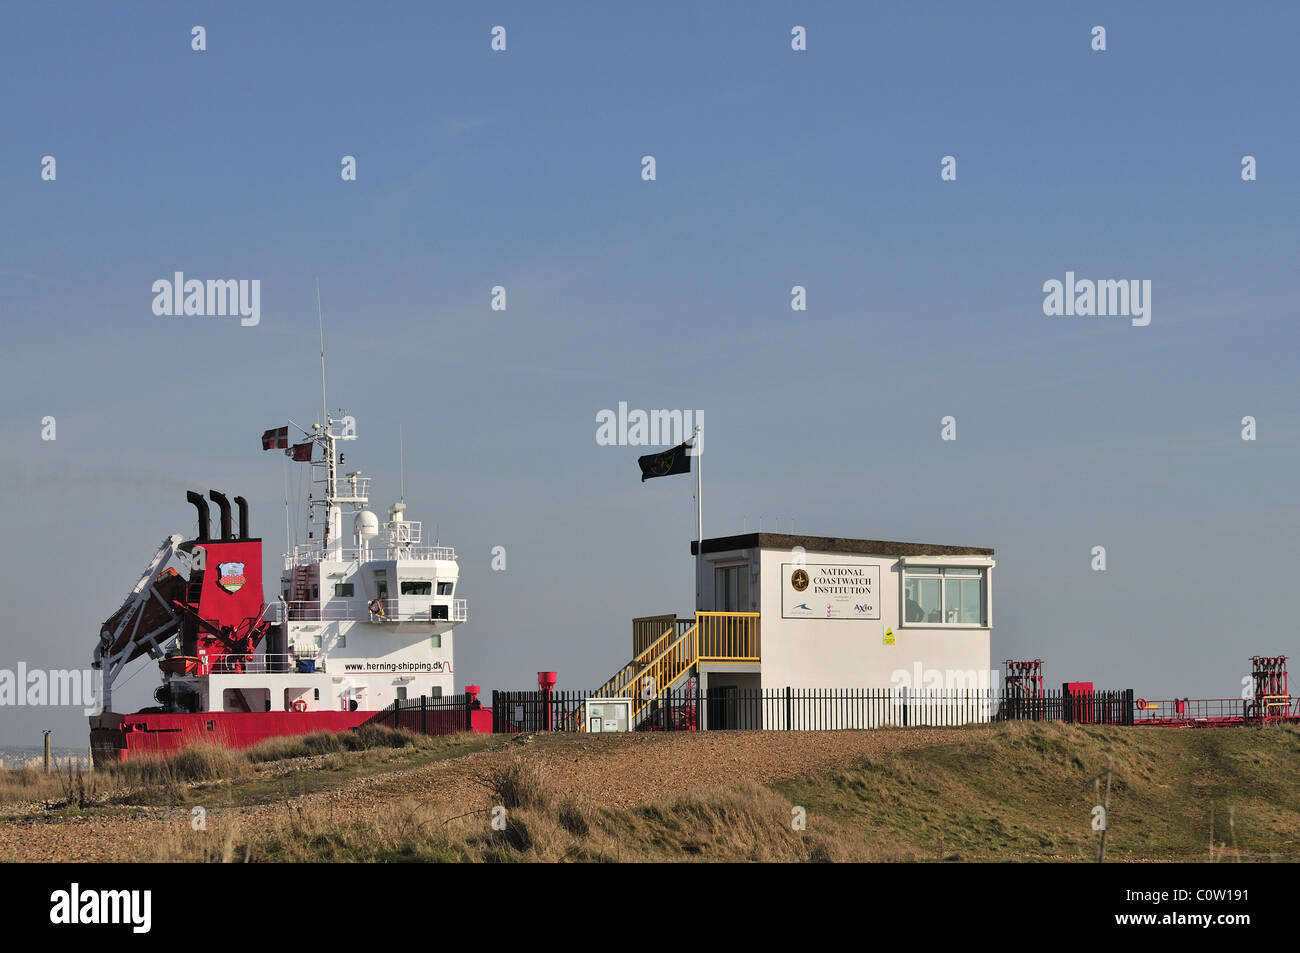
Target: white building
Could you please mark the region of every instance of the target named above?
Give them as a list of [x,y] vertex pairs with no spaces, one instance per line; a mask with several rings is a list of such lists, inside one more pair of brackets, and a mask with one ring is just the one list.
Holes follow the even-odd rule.
[[[597,693],[645,697],[696,679],[712,704],[732,690],[752,699],[756,691],[945,689],[958,691],[991,688],[992,548],[760,533],[703,540],[697,610],[692,620],[660,615],[633,620],[633,659]],[[771,712],[727,727],[771,727]]]
[[701,661],[699,674],[704,688],[728,685],[756,688],[886,688],[898,685],[894,672],[913,672],[918,661],[923,670],[990,672],[992,548],[755,533],[704,540],[699,612],[755,612],[759,614],[760,656],[755,662]]

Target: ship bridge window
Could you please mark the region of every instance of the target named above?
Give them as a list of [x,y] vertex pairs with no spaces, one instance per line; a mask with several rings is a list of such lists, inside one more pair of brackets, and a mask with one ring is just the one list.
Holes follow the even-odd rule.
[[400,582],[400,591],[401,595],[428,595],[432,594],[432,583],[428,581],[409,580]]
[[452,595],[454,586],[453,582],[440,581],[437,585],[437,594],[441,596],[448,596]]
[[338,597],[354,597],[354,583],[336,583],[334,589],[334,595]]

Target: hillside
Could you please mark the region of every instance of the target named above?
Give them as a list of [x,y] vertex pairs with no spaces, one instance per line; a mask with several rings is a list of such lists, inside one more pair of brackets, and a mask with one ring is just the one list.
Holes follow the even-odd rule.
[[[851,732],[415,737],[380,731],[359,739],[330,736],[276,741],[252,752],[198,751],[169,765],[143,764],[84,777],[11,773],[0,782],[0,859],[7,860],[772,860],[1096,860],[1098,836],[1090,824],[1100,793],[1094,776],[1112,769],[1107,860],[1300,860],[1300,731],[1291,728],[1179,730],[1010,724],[978,728]],[[806,831],[791,830],[796,806],[806,813]],[[495,806],[504,807],[505,830],[491,827]],[[197,807],[207,829],[194,830]]]

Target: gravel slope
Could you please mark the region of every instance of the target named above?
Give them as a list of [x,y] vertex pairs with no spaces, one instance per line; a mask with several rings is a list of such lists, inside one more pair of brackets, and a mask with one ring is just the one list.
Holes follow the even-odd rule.
[[[284,811],[287,804],[316,803],[346,810],[351,817],[379,816],[396,804],[416,800],[452,816],[486,806],[486,793],[473,779],[493,763],[520,756],[541,761],[548,785],[555,793],[610,807],[629,807],[676,796],[695,789],[723,786],[743,779],[764,783],[831,770],[860,758],[973,739],[982,730],[958,728],[862,731],[657,733],[596,736],[582,735],[521,736],[500,747],[426,765],[398,769],[347,780],[334,789],[301,795],[287,794],[284,802],[240,808],[210,808],[209,819],[236,817],[242,826]],[[127,814],[50,817],[36,807],[0,820],[0,861],[109,861],[146,857],[165,832],[189,828],[189,808],[138,808]]]

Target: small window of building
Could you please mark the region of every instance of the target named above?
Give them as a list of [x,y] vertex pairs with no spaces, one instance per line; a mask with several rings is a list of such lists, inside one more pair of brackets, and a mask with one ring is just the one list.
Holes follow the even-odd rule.
[[404,596],[409,595],[428,595],[432,594],[432,585],[431,581],[408,580],[400,582],[400,594]]
[[313,690],[314,694],[314,700],[319,701],[320,697],[320,691],[318,688]]
[[404,686],[399,686],[395,688],[395,696],[397,700],[407,700],[407,688]]
[[442,634],[433,634],[431,637],[431,647],[435,649],[440,649],[442,646]]
[[448,620],[449,616],[449,607],[445,604],[435,604],[431,606],[431,618],[435,620]]
[[435,698],[442,698],[442,690],[441,686],[433,686],[430,697]]
[[340,634],[337,638],[337,648],[341,649],[346,648],[347,643],[346,639],[346,635]]
[[715,569],[715,602],[717,611],[729,612],[750,610],[749,589],[749,568],[747,564],[733,566],[719,567]]
[[334,595],[337,597],[352,597],[354,594],[354,584],[350,583],[336,583],[334,589]]
[[439,581],[437,585],[437,594],[441,596],[450,596],[453,594],[454,582]]

